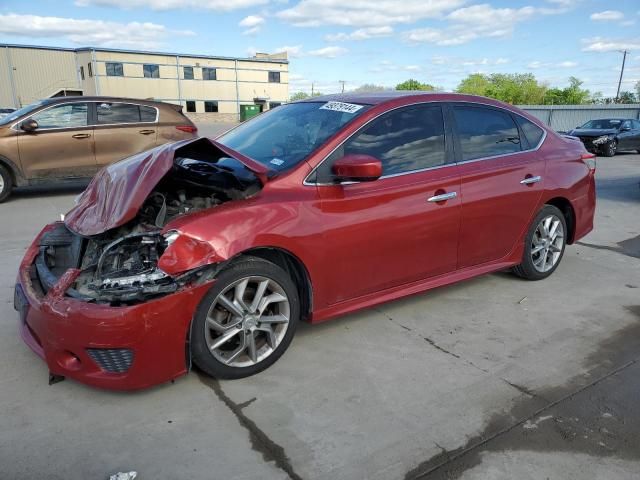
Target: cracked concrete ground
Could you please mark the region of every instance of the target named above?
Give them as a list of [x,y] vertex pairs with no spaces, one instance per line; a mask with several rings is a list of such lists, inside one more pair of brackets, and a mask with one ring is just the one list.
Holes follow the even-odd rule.
[[0,479],[102,479],[120,470],[138,470],[140,479],[381,479],[444,478],[483,479],[595,478],[620,479],[640,478],[639,366],[640,347],[640,155],[624,154],[598,161],[598,203],[596,230],[577,245],[568,248],[560,268],[545,282],[524,282],[506,273],[489,275],[385,305],[316,326],[302,325],[288,352],[270,370],[246,380],[218,382],[194,372],[172,383],[138,393],[109,393],[67,381],[48,387],[46,366],[20,341],[12,302],[15,271],[25,248],[41,226],[69,209],[78,189],[22,191],[0,207]]

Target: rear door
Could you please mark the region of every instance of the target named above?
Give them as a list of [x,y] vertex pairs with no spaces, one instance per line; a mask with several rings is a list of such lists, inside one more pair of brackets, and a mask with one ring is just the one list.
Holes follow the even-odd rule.
[[97,166],[94,153],[94,144],[93,129],[90,125],[89,114],[89,105],[85,102],[75,102],[53,105],[37,112],[29,117],[39,123],[36,131],[26,132],[18,129],[18,146],[20,159],[26,178],[31,179],[39,179],[69,177],[91,177],[97,170]]
[[94,129],[95,139],[96,161],[99,166],[104,166],[142,151],[147,150],[156,146],[158,109],[151,106],[122,102],[93,102],[96,113],[96,121]]
[[[441,104],[422,104],[398,108],[382,115],[358,131],[331,155],[316,171],[317,188],[320,198],[320,219],[324,233],[324,254],[333,269],[331,281],[327,282],[328,298],[331,304],[454,271],[457,263],[457,244],[460,216],[459,182],[458,167],[452,163],[450,136],[446,135]],[[332,178],[331,167],[334,161],[346,154],[368,154],[380,159],[383,165],[383,176],[376,181],[335,184]]]
[[[545,162],[536,149],[544,138],[544,131],[534,124],[503,109],[475,104],[452,104],[451,109],[456,137],[456,156],[460,167],[462,207],[458,260],[459,269],[498,260],[507,256],[521,239],[533,216],[545,184],[544,178]],[[531,133],[525,136],[515,121],[520,122]],[[531,136],[531,144],[526,140]]]

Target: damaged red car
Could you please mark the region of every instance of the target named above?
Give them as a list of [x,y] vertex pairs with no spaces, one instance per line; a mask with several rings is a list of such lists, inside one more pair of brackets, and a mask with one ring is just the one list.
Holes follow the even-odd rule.
[[566,246],[592,231],[595,202],[595,161],[579,141],[558,135],[534,118],[512,106],[476,96],[385,92],[372,94],[319,97],[275,108],[213,140],[204,138],[165,145],[110,165],[97,174],[63,221],[46,226],[30,246],[20,266],[15,295],[23,339],[47,364],[53,378],[69,377],[94,386],[117,389],[138,389],[167,381],[186,373],[193,364],[216,378],[240,378],[260,372],[274,363],[290,345],[299,321],[320,322],[342,314],[493,271],[511,269],[523,279],[542,280],[557,268]]

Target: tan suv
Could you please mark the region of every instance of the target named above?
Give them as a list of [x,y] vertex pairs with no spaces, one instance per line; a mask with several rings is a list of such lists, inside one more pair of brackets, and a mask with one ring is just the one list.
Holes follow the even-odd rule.
[[14,186],[34,185],[47,182],[56,183],[90,178],[103,166],[164,143],[196,137],[197,128],[182,112],[182,106],[159,102],[108,97],[59,97],[42,100],[18,110],[0,119],[0,202],[6,199]]

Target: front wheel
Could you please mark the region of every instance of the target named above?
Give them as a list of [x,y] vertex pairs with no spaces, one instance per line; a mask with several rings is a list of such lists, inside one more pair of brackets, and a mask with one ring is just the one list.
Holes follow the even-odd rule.
[[606,157],[612,157],[616,154],[617,148],[617,143],[615,140],[611,140],[604,148],[603,151],[603,155]]
[[244,257],[222,272],[197,309],[192,327],[191,337],[193,362],[204,372],[216,378],[233,379],[242,378],[258,373],[275,363],[288,347],[294,335],[300,314],[300,305],[296,287],[288,274],[276,264],[254,257]]
[[565,249],[567,236],[567,227],[564,215],[557,207],[550,205],[545,205],[534,219],[526,235],[522,263],[513,269],[515,274],[528,280],[541,280],[552,274],[560,263]]

